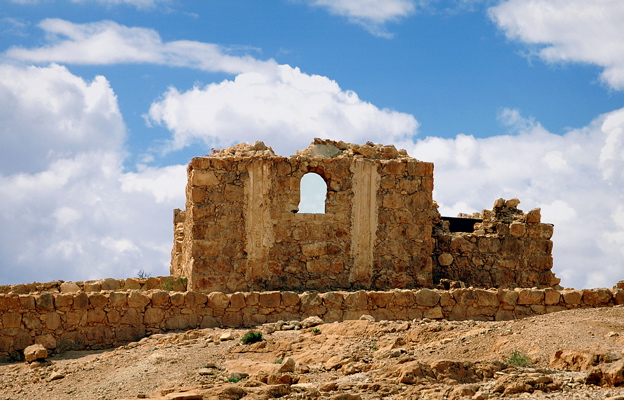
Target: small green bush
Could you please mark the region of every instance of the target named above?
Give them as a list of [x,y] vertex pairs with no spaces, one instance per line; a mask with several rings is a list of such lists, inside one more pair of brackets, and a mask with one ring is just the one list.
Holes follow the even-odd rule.
[[242,381],[242,378],[234,377],[230,377],[229,376],[228,381],[232,383],[238,383],[241,379]]
[[277,364],[282,364],[283,362],[283,358],[278,358],[280,359],[277,359],[272,363]]
[[313,334],[316,335],[320,334],[321,332],[322,331],[318,328],[313,328],[312,331]]
[[174,278],[170,276],[164,282],[163,281],[161,286],[163,290],[169,291],[173,291],[173,288]]
[[258,331],[250,331],[246,333],[245,333],[241,339],[242,344],[250,344],[262,341],[262,333]]
[[513,350],[509,358],[505,360],[506,363],[513,366],[521,367],[525,367],[532,364],[531,360],[529,356],[517,350]]

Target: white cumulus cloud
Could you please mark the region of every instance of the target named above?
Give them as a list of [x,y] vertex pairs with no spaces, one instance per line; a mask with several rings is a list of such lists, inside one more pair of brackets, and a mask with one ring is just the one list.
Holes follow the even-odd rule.
[[624,226],[620,204],[624,202],[624,176],[620,173],[624,168],[624,144],[620,143],[619,136],[624,126],[624,108],[599,117],[586,127],[560,135],[549,133],[535,120],[522,117],[517,110],[506,110],[501,113],[501,121],[509,125],[514,134],[478,139],[464,134],[450,139],[431,137],[419,140],[409,149],[410,154],[420,159],[435,162],[435,188],[434,197],[440,205],[442,215],[454,216],[459,212],[472,212],[491,209],[494,199],[518,197],[522,201],[520,208],[526,211],[536,207],[542,207],[542,222],[555,223],[554,248],[555,272],[562,280],[563,285],[575,287],[609,287],[623,278],[621,261],[624,257]]
[[547,62],[577,62],[597,65],[603,68],[601,79],[614,89],[624,89],[624,52],[620,49],[624,48],[624,3],[620,0],[507,0],[489,9],[489,14],[493,21],[511,38],[533,46],[535,53]]
[[47,63],[51,62],[90,65],[130,63],[144,63],[192,68],[212,72],[223,72],[235,74],[244,72],[270,70],[274,69],[277,64],[273,61],[260,61],[248,55],[232,55],[227,48],[214,44],[184,40],[164,42],[155,30],[137,27],[127,27],[112,21],[107,21],[79,24],[60,19],[45,19],[37,25],[46,33],[47,45],[35,48],[12,47],[5,52],[4,56],[11,59],[34,63]]
[[332,14],[347,17],[350,22],[361,25],[374,35],[382,37],[393,37],[386,29],[384,25],[388,22],[392,22],[408,16],[412,14],[417,10],[413,0],[309,0],[310,5],[323,8]]
[[412,115],[379,108],[360,99],[354,92],[341,89],[336,82],[322,76],[305,74],[298,69],[283,65],[278,67],[274,74],[251,73],[238,74],[235,79],[192,89],[185,92],[172,88],[159,100],[152,104],[148,117],[154,123],[162,124],[173,132],[171,150],[180,149],[198,141],[213,147],[225,147],[237,142],[263,140],[280,154],[289,155],[308,146],[314,137],[329,138],[354,142],[400,142],[411,141],[411,137],[416,134],[418,124]]
[[171,246],[171,208],[183,206],[185,166],[145,169],[136,173],[124,172],[123,164],[125,129],[114,92],[105,78],[98,77],[88,82],[70,73],[66,68],[55,65],[44,67],[21,67],[0,65],[0,230],[0,284],[61,279],[82,280],[107,277],[128,277],[143,269],[155,275],[167,274],[168,256]]

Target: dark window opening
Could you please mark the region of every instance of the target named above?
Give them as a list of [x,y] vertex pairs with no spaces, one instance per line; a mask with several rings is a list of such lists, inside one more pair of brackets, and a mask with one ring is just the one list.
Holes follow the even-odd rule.
[[451,233],[456,232],[463,232],[470,233],[474,232],[474,225],[477,223],[481,223],[482,219],[469,218],[447,217],[440,217],[444,221],[449,221],[449,229]]

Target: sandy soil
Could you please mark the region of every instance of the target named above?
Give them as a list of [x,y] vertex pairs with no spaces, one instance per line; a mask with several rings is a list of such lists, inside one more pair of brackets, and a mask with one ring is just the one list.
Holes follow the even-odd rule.
[[45,362],[0,364],[0,400],[47,399],[130,399],[143,398],[190,399],[260,399],[280,397],[286,399],[483,399],[506,398],[537,399],[624,399],[624,306],[610,308],[575,310],[506,322],[447,321],[348,321],[297,329],[294,323],[274,332],[275,324],[257,328],[264,331],[262,342],[244,345],[240,339],[248,330],[208,329],[154,335],[118,348],[101,351],[68,352],[51,356]]

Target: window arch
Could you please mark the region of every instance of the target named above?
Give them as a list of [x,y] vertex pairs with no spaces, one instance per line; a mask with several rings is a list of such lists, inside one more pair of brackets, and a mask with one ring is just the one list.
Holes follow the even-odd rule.
[[324,179],[318,174],[314,172],[309,172],[303,176],[300,182],[300,192],[299,213],[325,213],[326,211],[327,185]]

